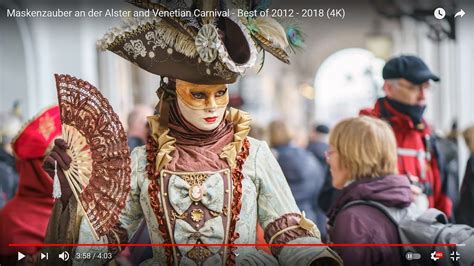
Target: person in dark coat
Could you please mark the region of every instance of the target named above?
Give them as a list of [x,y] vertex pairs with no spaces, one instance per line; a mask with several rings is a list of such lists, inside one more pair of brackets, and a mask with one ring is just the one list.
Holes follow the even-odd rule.
[[15,193],[18,182],[18,176],[13,168],[9,166],[9,165],[5,163],[0,161],[0,209],[2,209],[5,204],[11,199],[12,199]]
[[474,202],[474,125],[464,130],[463,135],[470,152],[470,156],[467,162],[465,173],[463,181],[460,192],[460,199],[456,215],[456,222],[462,224],[466,224],[474,228],[474,214],[473,210]]
[[13,153],[11,142],[21,128],[21,123],[19,117],[12,112],[5,114],[0,114],[0,209],[10,200],[13,198],[17,190],[19,179],[16,169],[15,159]]
[[[359,117],[342,120],[331,132],[327,159],[333,179],[333,186],[343,190],[329,212],[328,231],[330,242],[334,243],[359,244],[376,244],[401,243],[396,226],[379,210],[373,207],[365,205],[355,205],[345,208],[347,204],[355,200],[369,200],[378,202],[388,207],[403,208],[408,207],[412,201],[412,194],[408,177],[397,175],[397,152],[395,136],[389,125],[382,120],[370,117]],[[403,256],[399,247],[333,247],[343,259],[345,265],[401,265]]]
[[[443,161],[439,163],[442,176],[444,177],[442,187],[446,188],[445,189],[446,196],[449,197],[452,203],[452,214],[456,213],[459,202],[459,187],[460,189],[459,170],[458,147],[457,140],[450,137],[451,133],[446,137],[442,137],[437,135],[433,135],[435,144],[439,149],[439,154],[438,159],[442,159]],[[452,223],[456,223],[455,215],[451,215],[450,220]]]
[[[14,157],[1,147],[0,148],[0,187],[4,194],[4,198],[5,202],[11,200],[15,194],[17,189],[19,179],[18,175],[16,171],[15,161]],[[2,206],[0,203],[0,208]]]
[[[316,157],[323,167],[324,175],[324,182],[320,191],[319,196],[315,202],[314,200],[315,205],[325,214],[326,214],[339,195],[340,191],[332,186],[332,178],[326,160],[326,152],[329,146],[328,143],[328,139],[330,128],[323,124],[319,124],[313,128],[313,130],[310,135],[310,140],[307,149],[309,151]],[[327,218],[325,216],[325,221]]]
[[310,139],[307,148],[307,150],[311,152],[319,161],[323,166],[327,166],[327,164],[325,158],[325,153],[328,148],[327,138],[328,138],[329,131],[329,127],[323,124],[320,124],[316,126],[315,125],[310,135]]
[[282,121],[274,121],[269,125],[270,144],[274,151],[278,162],[287,180],[297,204],[301,211],[305,211],[306,217],[316,222],[323,236],[324,232],[325,222],[325,216],[319,208],[315,208],[315,204],[324,181],[324,170],[320,163],[315,159],[311,153],[304,149],[291,144],[291,137],[287,127]]
[[[338,196],[340,191],[336,189],[332,186],[332,178],[327,164],[325,155],[328,148],[328,138],[330,130],[329,127],[323,124],[319,124],[314,126],[310,134],[307,150],[311,152],[314,156],[320,163],[323,168],[324,176],[324,181],[320,191],[316,196],[316,200],[313,201],[315,210],[316,209],[319,211],[318,216],[319,223],[325,227],[321,226],[325,230],[327,219],[326,213],[329,211],[330,207],[335,201]],[[326,241],[326,232],[322,236],[323,241]]]

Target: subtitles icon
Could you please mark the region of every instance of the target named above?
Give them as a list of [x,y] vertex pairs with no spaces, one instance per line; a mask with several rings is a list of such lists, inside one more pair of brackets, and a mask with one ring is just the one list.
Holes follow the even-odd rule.
[[65,252],[60,253],[58,257],[64,261],[68,261],[69,259],[69,253],[67,251],[63,251]]
[[444,257],[444,256],[443,252],[439,251],[435,251],[431,253],[431,259],[434,261],[438,261],[439,259]]

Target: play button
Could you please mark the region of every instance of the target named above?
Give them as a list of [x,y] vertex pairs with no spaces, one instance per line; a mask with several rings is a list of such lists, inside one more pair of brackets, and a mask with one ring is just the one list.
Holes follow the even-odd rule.
[[19,252],[18,253],[18,261],[19,261],[24,258],[26,257],[23,253]]

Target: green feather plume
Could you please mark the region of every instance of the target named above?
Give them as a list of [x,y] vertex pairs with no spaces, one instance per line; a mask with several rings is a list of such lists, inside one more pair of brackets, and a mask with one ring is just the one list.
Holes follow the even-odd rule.
[[286,33],[289,45],[289,49],[290,48],[292,52],[294,52],[298,49],[302,49],[304,46],[304,35],[301,29],[298,25],[291,25],[286,27]]

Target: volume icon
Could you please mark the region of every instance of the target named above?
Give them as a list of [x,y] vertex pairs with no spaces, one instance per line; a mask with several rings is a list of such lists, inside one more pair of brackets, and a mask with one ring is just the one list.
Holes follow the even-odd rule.
[[63,251],[65,252],[60,253],[58,257],[64,261],[68,261],[69,259],[69,253],[67,251]]

